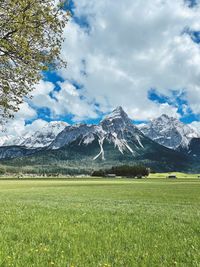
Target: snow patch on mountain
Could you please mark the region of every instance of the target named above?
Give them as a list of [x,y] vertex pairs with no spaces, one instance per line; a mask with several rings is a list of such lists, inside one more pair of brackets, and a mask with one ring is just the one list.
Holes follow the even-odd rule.
[[93,158],[93,160],[95,160],[101,156],[103,161],[104,159],[105,161],[104,151],[103,147],[104,137],[100,139],[99,140],[100,151],[98,155]]
[[90,144],[91,143],[95,140],[95,138],[93,134],[89,134],[91,135],[86,136],[84,139],[83,143],[86,145]]

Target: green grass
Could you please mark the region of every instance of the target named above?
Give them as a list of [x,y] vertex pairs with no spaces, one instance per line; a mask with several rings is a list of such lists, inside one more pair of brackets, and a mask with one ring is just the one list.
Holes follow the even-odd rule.
[[185,178],[176,180],[158,179],[134,180],[125,179],[105,180],[31,181],[0,181],[0,267],[6,266],[29,267],[33,266],[44,267],[48,266],[69,267],[73,266],[86,267],[110,266],[123,267],[145,266],[154,267],[180,266],[181,267],[200,266],[200,179]]

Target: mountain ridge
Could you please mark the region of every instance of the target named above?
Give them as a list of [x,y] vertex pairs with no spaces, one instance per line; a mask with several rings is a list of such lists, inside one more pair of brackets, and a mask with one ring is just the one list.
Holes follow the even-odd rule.
[[[25,155],[16,156],[12,155],[11,156],[16,158],[6,163],[8,163],[17,165],[22,163],[30,165],[42,165],[40,164],[52,165],[59,164],[57,165],[73,166],[87,168],[100,166],[102,167],[121,164],[144,164],[157,170],[181,170],[186,169],[190,160],[188,156],[167,148],[155,142],[145,135],[134,125],[131,120],[121,107],[117,107],[113,112],[109,114],[97,125],[80,124],[71,126],[67,126],[60,132],[49,146],[36,150],[32,153],[29,148],[24,148],[19,152]],[[0,151],[0,158],[5,155],[3,147]],[[7,151],[12,152],[11,148],[7,149]],[[20,148],[15,148],[15,150]]]

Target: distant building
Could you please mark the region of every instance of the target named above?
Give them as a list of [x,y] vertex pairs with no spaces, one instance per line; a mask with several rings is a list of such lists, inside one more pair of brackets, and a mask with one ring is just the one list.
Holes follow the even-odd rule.
[[176,179],[178,177],[175,175],[170,175],[166,178],[172,179]]

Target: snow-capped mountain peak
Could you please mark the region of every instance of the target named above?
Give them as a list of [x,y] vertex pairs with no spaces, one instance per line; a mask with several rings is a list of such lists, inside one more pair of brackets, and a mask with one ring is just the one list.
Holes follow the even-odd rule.
[[40,129],[36,131],[28,131],[23,134],[23,136],[20,136],[16,137],[12,135],[0,137],[0,146],[11,146],[13,145],[24,146],[28,148],[34,148],[45,147],[51,144],[51,143],[56,137],[68,124],[64,122],[60,121],[54,121],[47,123]]
[[64,128],[68,126],[68,124],[64,122],[60,121],[53,121],[48,123],[39,130],[33,133],[27,133],[27,135],[25,138],[25,139],[20,145],[30,148],[46,147],[49,146],[59,133],[64,130]]
[[119,106],[113,110],[110,114],[106,115],[104,119],[101,121],[108,120],[122,119],[126,121],[130,121],[130,118],[129,120],[128,116],[121,106]]
[[49,149],[58,149],[78,141],[78,143],[87,146],[94,142],[98,143],[99,147],[99,153],[94,157],[94,161],[95,160],[101,157],[103,161],[105,159],[104,146],[107,144],[111,144],[122,154],[126,151],[127,153],[134,154],[134,150],[136,150],[139,148],[144,148],[142,142],[144,138],[143,134],[134,126],[131,120],[121,107],[119,107],[114,110],[101,121],[99,125],[78,125],[65,128],[56,138],[49,147]]
[[125,128],[130,127],[136,129],[136,128],[133,124],[131,119],[130,119],[125,111],[120,106],[115,109],[109,114],[104,117],[104,118],[100,123],[100,125],[105,131],[116,132],[124,131]]
[[171,117],[165,114],[164,114],[159,117],[155,119],[154,119],[147,124],[140,127],[139,126],[140,129],[143,133],[145,135],[151,139],[162,145],[172,149],[177,149],[180,147],[188,147],[188,145],[191,139],[195,137],[199,137],[200,136],[198,132],[188,125],[185,124],[178,120],[177,118]]
[[61,121],[52,121],[48,123],[46,123],[46,124],[42,129],[42,131],[50,131],[50,130],[54,131],[55,135],[57,132],[57,134],[67,126],[69,126],[69,124],[65,122]]

